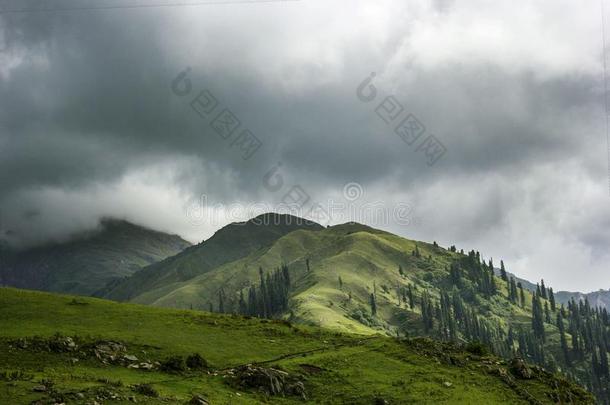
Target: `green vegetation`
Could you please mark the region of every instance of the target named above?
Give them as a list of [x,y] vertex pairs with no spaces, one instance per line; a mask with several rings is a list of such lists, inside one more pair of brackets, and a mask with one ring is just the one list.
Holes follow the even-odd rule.
[[[518,355],[553,372],[560,371],[595,392],[600,400],[607,400],[610,381],[607,364],[610,322],[605,310],[595,310],[585,303],[561,308],[556,305],[553,291],[542,283],[531,293],[508,272],[502,260],[498,270],[491,259],[484,260],[478,251],[458,252],[456,248],[444,249],[438,245],[413,241],[356,223],[348,223],[323,229],[318,227],[296,229],[266,240],[262,247],[248,250],[240,247],[237,260],[226,256],[229,227],[219,232],[225,241],[222,245],[213,237],[204,244],[206,255],[217,258],[217,266],[204,266],[205,271],[178,280],[173,276],[181,267],[172,265],[172,258],[138,273],[117,289],[129,288],[132,302],[166,307],[191,308],[221,312],[272,317],[302,324],[319,326],[342,332],[365,334],[381,333],[392,336],[426,336],[459,343],[480,341],[506,360]],[[158,274],[150,284],[145,279],[150,268],[168,273],[171,281],[163,284]],[[197,266],[195,258],[199,247],[194,247],[185,255],[193,269]],[[261,228],[243,226],[250,238]],[[557,322],[558,311],[563,311],[561,326]],[[286,217],[277,215],[280,224]],[[240,236],[244,230],[233,228]],[[223,251],[211,249],[223,245]]]
[[[105,298],[124,301],[129,300],[140,301],[135,298],[154,290],[154,295],[161,294],[165,291],[169,292],[186,281],[206,273],[227,263],[238,260],[254,252],[259,252],[272,244],[279,238],[296,230],[303,229],[309,229],[315,231],[323,228],[319,225],[300,218],[289,216],[276,216],[272,214],[265,214],[247,222],[230,224],[216,232],[213,237],[174,256],[145,268],[122,282],[109,285],[102,294]],[[201,308],[209,308],[210,302],[199,303]],[[219,291],[214,291],[214,297],[218,296]]]
[[312,403],[465,403],[592,403],[592,398],[580,388],[537,367],[530,367],[520,362],[507,362],[486,354],[484,349],[471,344],[465,351],[454,344],[422,339],[397,339],[386,336],[344,334],[283,321],[116,303],[93,298],[82,298],[3,288],[0,293],[0,403],[15,404],[64,402],[69,403],[169,403],[253,404],[258,403],[303,403],[305,397]]
[[[602,403],[609,400],[610,373],[607,353],[610,346],[610,319],[605,309],[593,308],[586,302],[570,301],[567,306],[557,304],[553,290],[544,284],[528,284],[508,272],[502,260],[498,270],[491,259],[484,259],[478,251],[465,252],[453,246],[446,250],[438,245],[413,241],[359,224],[351,223],[325,228],[298,218],[285,215],[266,214],[244,223],[232,224],[220,230],[209,240],[141,270],[130,277],[110,283],[99,293],[109,298],[154,306],[232,314],[232,318],[218,317],[216,322],[229,322],[224,326],[236,330],[214,343],[231,350],[232,359],[202,351],[182,339],[190,333],[180,324],[159,325],[153,320],[140,320],[138,316],[126,323],[118,339],[132,347],[136,335],[128,335],[135,321],[141,327],[159,329],[158,335],[142,339],[148,346],[163,347],[167,344],[166,330],[175,334],[176,354],[173,349],[155,359],[158,363],[154,371],[168,374],[236,365],[250,354],[262,355],[258,361],[289,353],[286,348],[270,354],[269,348],[250,348],[241,353],[234,347],[249,339],[255,328],[240,336],[238,331],[261,322],[255,319],[246,322],[242,317],[269,318],[292,325],[299,324],[298,330],[306,331],[308,327],[324,327],[330,343],[347,333],[371,336],[379,335],[404,338],[422,336],[453,344],[483,345],[489,352],[507,361],[517,357],[539,365],[551,373],[559,372],[590,389]],[[301,385],[280,373],[244,368],[243,373],[283,381],[291,392],[301,392]],[[91,318],[91,326],[84,321],[81,328],[61,333],[70,337],[96,336],[98,328],[107,320]],[[293,349],[303,351],[312,350],[316,340],[304,339]],[[89,304],[75,299],[69,304],[73,311],[85,310]],[[131,306],[130,317],[138,310],[147,315],[150,310]],[[30,336],[36,335],[40,326],[34,319]],[[109,339],[111,328],[103,328],[104,339]],[[199,355],[205,367],[194,367]],[[125,318],[117,311],[111,321]],[[85,345],[92,343],[85,339],[81,343]]]

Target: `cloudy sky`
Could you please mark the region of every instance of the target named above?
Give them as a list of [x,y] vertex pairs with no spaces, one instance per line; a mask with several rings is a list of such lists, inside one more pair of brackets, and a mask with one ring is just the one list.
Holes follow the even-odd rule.
[[[450,0],[419,1],[315,0],[204,5],[124,8],[128,5],[168,4],[172,1],[116,0],[0,1],[0,117],[0,234],[12,244],[23,246],[63,239],[81,230],[94,228],[101,217],[119,217],[198,242],[229,221],[299,198],[304,215],[332,211],[330,224],[355,219],[408,237],[482,251],[483,256],[504,259],[509,270],[528,279],[543,278],[556,289],[591,290],[610,287],[610,205],[603,74],[602,18],[599,1],[532,0],[515,7],[514,1]],[[426,131],[411,129],[402,138],[395,131],[410,113]],[[86,8],[94,5],[97,10],[10,12],[17,9]],[[387,213],[383,216],[361,214],[367,205]]]

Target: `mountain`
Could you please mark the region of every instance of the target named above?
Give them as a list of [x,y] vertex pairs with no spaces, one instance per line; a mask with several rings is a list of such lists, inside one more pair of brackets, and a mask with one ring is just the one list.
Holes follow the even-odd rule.
[[0,404],[90,404],[94,403],[195,404],[296,404],[311,403],[368,405],[377,404],[437,403],[442,404],[552,404],[556,403],[594,404],[592,396],[578,386],[560,377],[518,360],[508,362],[487,353],[478,345],[463,346],[420,338],[415,339],[339,334],[328,330],[280,321],[194,311],[147,307],[92,298],[77,297],[0,287]]
[[610,290],[599,290],[593,292],[587,293],[575,292],[561,291],[556,293],[556,298],[558,302],[567,305],[569,301],[573,299],[578,302],[587,300],[591,306],[605,308],[606,310],[610,310]]
[[315,231],[323,229],[322,225],[294,216],[268,213],[264,214],[245,222],[233,223],[219,230],[209,239],[189,248],[174,256],[145,268],[128,278],[111,283],[101,292],[100,296],[120,301],[131,300],[138,301],[137,297],[145,293],[157,295],[207,272],[224,264],[238,260],[252,253],[266,250],[278,239],[285,235],[297,230],[311,230]]
[[372,335],[427,336],[437,339],[456,342],[482,342],[498,355],[507,359],[517,355],[555,371],[561,371],[574,380],[583,383],[603,401],[609,400],[610,374],[607,353],[610,346],[610,318],[605,311],[585,305],[570,305],[561,311],[550,290],[544,289],[540,294],[527,290],[525,282],[520,289],[515,280],[496,277],[493,263],[481,260],[481,255],[473,250],[465,253],[431,244],[407,239],[357,223],[349,223],[325,228],[314,225],[296,228],[282,227],[282,232],[277,232],[276,227],[243,223],[223,228],[209,241],[144,269],[116,285],[114,290],[122,293],[106,297],[162,307],[188,308],[279,319],[345,332]]
[[[563,291],[554,292],[555,298],[559,304],[563,304],[567,306],[569,302],[573,299],[577,302],[587,300],[592,307],[597,307],[610,310],[610,290],[606,290],[600,289],[600,290],[588,293]],[[524,279],[520,278],[509,272],[506,273],[511,277],[514,277],[516,282],[520,282],[524,288],[532,292],[537,288],[536,284]],[[495,268],[496,275],[500,275],[500,268]]]
[[151,230],[120,220],[104,219],[97,230],[77,235],[69,241],[18,251],[11,250],[5,247],[0,253],[0,284],[14,287],[87,295],[93,294],[112,280],[131,275],[142,267],[174,255],[191,245],[177,236]]

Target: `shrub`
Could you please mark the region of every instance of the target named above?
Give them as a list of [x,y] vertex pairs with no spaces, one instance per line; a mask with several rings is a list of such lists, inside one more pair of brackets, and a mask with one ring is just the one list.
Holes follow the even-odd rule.
[[140,394],[151,397],[158,397],[159,395],[158,391],[157,391],[149,384],[144,383],[146,384],[137,384],[132,387],[133,391]]
[[486,355],[488,352],[487,347],[481,343],[477,341],[473,341],[473,342],[468,343],[465,348],[466,351],[470,353],[475,355],[482,356]]
[[171,356],[161,362],[160,367],[161,371],[172,372],[180,372],[185,370],[186,368],[184,360],[181,356]]
[[189,355],[186,359],[186,366],[190,369],[197,370],[206,369],[208,368],[208,364],[206,360],[197,353],[196,353]]

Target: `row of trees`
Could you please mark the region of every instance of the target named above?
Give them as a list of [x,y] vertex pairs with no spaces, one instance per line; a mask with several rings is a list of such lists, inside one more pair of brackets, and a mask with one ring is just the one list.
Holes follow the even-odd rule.
[[[240,290],[239,295],[239,299],[236,304],[231,298],[226,296],[224,289],[221,288],[218,292],[218,297],[217,312],[226,313],[238,313],[244,315],[254,316],[268,318],[274,317],[288,310],[289,296],[291,285],[291,280],[289,270],[285,264],[279,268],[266,274],[262,267],[259,270],[259,282],[250,286],[245,297],[244,290]],[[209,307],[210,311],[214,311],[214,306],[210,303]]]
[[[490,305],[479,300],[483,298],[490,299],[501,291],[494,275],[493,260],[483,261],[478,252],[472,251],[450,264],[446,283],[439,282],[440,289],[437,300],[426,290],[414,298],[414,288],[411,284],[398,290],[399,300],[405,303],[412,310],[419,310],[424,333],[443,340],[464,341],[479,341],[491,348],[496,354],[506,357],[518,355],[553,371],[559,368],[565,373],[588,387],[597,397],[601,403],[609,403],[610,371],[608,364],[608,352],[610,348],[610,317],[605,309],[591,307],[588,301],[570,301],[566,307],[557,305],[553,289],[546,286],[543,279],[531,293],[526,292],[522,284],[509,275],[502,260],[500,264],[500,279],[506,283],[508,301],[524,310],[530,306],[525,296],[531,296],[531,323],[505,329],[493,319],[478,313],[480,309]],[[548,333],[559,333],[560,348],[549,342]],[[405,274],[400,267],[399,272]]]

